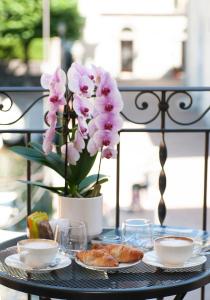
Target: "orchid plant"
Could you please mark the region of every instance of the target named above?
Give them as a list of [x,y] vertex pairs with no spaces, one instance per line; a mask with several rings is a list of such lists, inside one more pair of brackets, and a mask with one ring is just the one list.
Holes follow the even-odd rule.
[[[47,186],[40,182],[23,181],[26,183],[48,189],[58,194],[74,197],[87,197],[98,196],[100,192],[101,183],[107,181],[107,177],[100,174],[101,159],[104,158],[108,159],[115,158],[117,153],[116,146],[119,142],[119,131],[122,127],[123,122],[120,113],[123,107],[123,103],[116,82],[110,75],[110,74],[101,68],[93,66],[91,68],[87,68],[77,63],[73,63],[66,75],[62,69],[57,69],[54,74],[43,74],[41,78],[41,83],[42,87],[49,90],[49,110],[46,115],[46,122],[49,127],[45,132],[42,145],[35,143],[31,143],[27,147],[19,146],[12,147],[13,151],[29,160],[37,162],[54,170],[66,180],[64,186],[55,187]],[[100,158],[98,174],[92,175],[88,175],[94,163],[98,153],[100,153]]]

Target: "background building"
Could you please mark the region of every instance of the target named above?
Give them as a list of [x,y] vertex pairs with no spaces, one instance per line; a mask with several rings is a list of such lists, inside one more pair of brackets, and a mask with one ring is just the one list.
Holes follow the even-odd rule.
[[[188,7],[188,31],[186,63],[186,84],[193,86],[209,86],[210,84],[210,45],[210,2],[207,0],[202,0],[198,1],[194,0],[190,0]],[[198,108],[202,111],[206,109],[209,105],[209,93],[203,93],[203,95],[199,97],[198,102],[199,103]]]
[[79,0],[79,6],[80,12],[86,19],[82,40],[74,45],[73,52],[75,59],[87,63],[93,63],[104,66],[115,76],[120,79],[143,80],[156,80],[162,78],[180,78],[180,72],[185,68],[185,51],[187,36],[187,29],[186,0],[181,1],[167,0],[137,0],[123,1],[117,0],[113,1],[109,0],[89,0],[91,1]]

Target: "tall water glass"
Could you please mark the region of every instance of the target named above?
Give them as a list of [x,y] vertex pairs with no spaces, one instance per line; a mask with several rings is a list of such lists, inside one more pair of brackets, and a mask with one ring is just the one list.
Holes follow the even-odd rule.
[[153,246],[152,231],[152,225],[150,221],[146,219],[128,219],[123,222],[122,227],[122,239],[124,243],[140,248],[145,251],[150,250],[151,250]]
[[73,222],[70,222],[69,226],[63,227],[60,232],[59,234],[60,238],[60,243],[62,251],[67,254],[72,258],[73,258],[77,255],[76,254],[78,251],[87,249],[87,232],[86,230],[85,223],[81,221],[75,222],[77,221]]

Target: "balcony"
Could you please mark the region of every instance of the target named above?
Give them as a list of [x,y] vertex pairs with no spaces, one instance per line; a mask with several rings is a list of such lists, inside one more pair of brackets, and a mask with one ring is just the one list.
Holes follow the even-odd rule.
[[[165,188],[162,184],[166,185],[167,172],[164,171],[171,158],[178,157],[181,159],[185,157],[204,158],[204,181],[203,194],[200,198],[205,202],[207,189],[208,145],[209,132],[208,125],[208,116],[209,106],[201,111],[197,111],[201,104],[201,96],[208,93],[210,89],[206,88],[193,87],[189,88],[175,87],[122,87],[121,90],[125,104],[124,109],[122,114],[124,118],[124,127],[121,132],[121,142],[119,146],[120,151],[118,152],[116,181],[117,185],[116,189],[116,206],[117,210],[115,223],[119,227],[120,219],[118,212],[120,205],[121,182],[123,179],[123,174],[119,171],[127,166],[123,161],[125,153],[124,148],[129,152],[129,148],[124,144],[125,139],[135,133],[135,138],[133,138],[134,147],[138,146],[138,135],[140,141],[143,141],[141,135],[147,136],[152,142],[144,142],[144,147],[153,146],[154,160],[158,146],[160,153],[160,159],[154,163],[155,168],[159,167],[160,174],[159,179],[159,190],[162,200],[159,209],[165,210],[163,203]],[[47,92],[39,88],[0,88],[2,104],[1,109],[1,124],[2,142],[8,146],[12,143],[22,142],[28,142],[32,139],[40,139],[44,129],[43,115],[47,108],[45,101]],[[27,202],[28,206],[27,211],[31,212],[30,189],[28,185],[28,194],[29,198]],[[31,178],[31,166],[28,162],[27,171],[27,176]],[[133,165],[132,157],[129,157],[129,165]],[[202,220],[203,228],[206,228],[206,221]],[[164,218],[159,215],[159,219],[163,224]],[[18,113],[14,108],[15,104],[19,109]],[[190,139],[185,143],[187,135]],[[137,149],[143,153],[145,149]],[[123,201],[123,206],[127,205],[126,201]],[[146,168],[143,172],[149,172]],[[150,178],[144,178],[145,182]],[[20,123],[21,119],[25,122]],[[130,148],[134,152],[134,148]],[[185,181],[187,185],[187,177]],[[138,177],[141,179],[142,175]]]

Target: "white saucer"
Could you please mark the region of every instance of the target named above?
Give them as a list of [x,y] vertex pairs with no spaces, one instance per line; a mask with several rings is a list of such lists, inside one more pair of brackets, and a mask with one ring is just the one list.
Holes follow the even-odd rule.
[[71,259],[67,256],[63,254],[57,254],[55,259],[55,263],[52,262],[52,264],[44,268],[31,268],[22,263],[19,258],[19,254],[14,254],[7,257],[6,256],[5,262],[7,266],[17,268],[24,271],[34,273],[39,273],[48,272],[56,270],[69,266],[71,263]]
[[75,262],[79,265],[87,269],[101,271],[107,272],[114,271],[118,271],[123,269],[127,269],[132,267],[140,263],[143,260],[138,260],[137,262],[131,263],[118,263],[120,264],[116,267],[103,267],[91,266],[86,264],[82,262],[77,258],[75,258]]
[[160,262],[154,250],[149,252],[145,253],[143,258],[142,260],[145,264],[164,269],[173,269],[177,270],[178,269],[182,269],[189,268],[201,265],[206,262],[207,259],[206,256],[194,256],[187,260],[183,265],[179,266],[165,265]]

